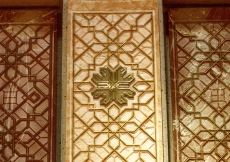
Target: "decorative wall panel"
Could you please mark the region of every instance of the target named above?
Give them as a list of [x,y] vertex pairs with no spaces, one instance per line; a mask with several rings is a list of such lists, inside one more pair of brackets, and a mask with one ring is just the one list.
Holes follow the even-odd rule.
[[[158,29],[156,25],[157,18],[155,10],[137,11],[125,11],[71,11],[70,17],[69,30],[71,43],[68,57],[69,93],[67,99],[70,102],[67,108],[71,108],[67,117],[67,133],[71,137],[67,142],[67,148],[70,147],[67,151],[67,159],[74,162],[85,161],[97,162],[104,161],[112,162],[157,161],[161,161],[161,154],[157,154],[158,152],[159,138],[156,131],[158,126],[157,121],[161,122],[158,116],[159,103],[156,99],[156,92],[158,89],[156,81],[159,77],[156,73],[156,51],[158,44],[158,39],[155,32]],[[160,129],[159,134],[162,134]]]
[[0,14],[0,161],[5,162],[49,162],[54,161],[55,150],[54,141],[55,123],[54,119],[55,111],[55,95],[54,91],[55,81],[54,73],[55,65],[55,56],[56,52],[55,48],[56,16],[56,11],[50,10],[18,10],[12,11],[1,11]]
[[230,24],[230,8],[218,8],[204,9],[200,8],[198,9],[174,9],[169,11],[171,42],[171,68],[172,82],[173,104],[173,124],[175,161],[181,162],[190,161],[196,161],[215,162],[217,161],[226,162],[230,161],[230,86]]

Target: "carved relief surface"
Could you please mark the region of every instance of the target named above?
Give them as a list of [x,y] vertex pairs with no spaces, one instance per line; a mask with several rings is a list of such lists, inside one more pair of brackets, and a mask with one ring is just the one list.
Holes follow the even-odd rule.
[[171,36],[171,64],[173,103],[173,121],[175,161],[181,162],[188,161],[197,161],[214,162],[219,161],[226,162],[230,161],[230,74],[230,28],[229,9],[214,9],[177,9],[169,11]]
[[72,48],[73,70],[71,74],[73,89],[71,89],[73,98],[72,109],[72,160],[76,162],[83,161],[90,161],[94,162],[105,161],[121,162],[122,161],[156,161],[157,157],[156,152],[156,133],[155,98],[154,94],[155,90],[154,61],[154,51],[155,41],[153,37],[154,33],[154,23],[155,17],[154,12],[150,11],[140,12],[106,12],[86,12],[84,13],[72,12]]
[[55,103],[54,86],[55,37],[56,25],[56,11],[48,10],[33,10],[17,11],[1,11],[0,14],[0,153],[0,161],[4,162],[8,161],[25,162],[50,162],[54,160],[55,151],[54,140],[54,127],[55,123],[54,118],[54,101]]

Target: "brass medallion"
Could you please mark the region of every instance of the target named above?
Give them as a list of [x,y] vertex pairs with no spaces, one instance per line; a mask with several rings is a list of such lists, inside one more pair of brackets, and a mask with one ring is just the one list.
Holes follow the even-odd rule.
[[101,98],[100,103],[102,105],[107,105],[111,103],[113,101],[120,105],[128,104],[127,103],[127,98],[132,98],[134,97],[136,93],[130,87],[130,86],[135,79],[132,73],[128,74],[127,73],[127,69],[124,67],[119,67],[114,71],[110,70],[107,66],[100,68],[100,74],[98,74],[94,73],[92,79],[91,79],[97,86],[91,93],[94,99],[98,99]]

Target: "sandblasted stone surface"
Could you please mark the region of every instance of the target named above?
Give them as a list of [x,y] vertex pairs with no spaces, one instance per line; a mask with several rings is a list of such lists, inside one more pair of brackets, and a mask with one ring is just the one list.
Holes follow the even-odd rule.
[[192,161],[197,161],[214,162],[219,161],[226,162],[230,161],[230,74],[230,8],[202,8],[196,9],[192,8],[190,9],[173,9],[169,11],[171,46],[171,64],[173,107],[173,124],[175,161],[179,162]]
[[157,92],[159,89],[157,81],[159,76],[156,66],[158,43],[159,38],[155,31],[158,31],[157,22],[156,10],[137,11],[133,10],[125,11],[69,11],[69,35],[68,72],[68,81],[67,107],[72,109],[67,110],[67,161],[75,162],[84,161],[96,162],[103,161],[119,162],[128,161],[162,161],[162,155],[158,154],[161,143],[161,130],[157,131],[159,126],[158,121],[161,125],[161,120],[158,115],[160,107]]
[[55,74],[56,36],[56,11],[52,10],[13,10],[9,11],[0,11],[0,153],[0,161],[5,162],[53,162],[55,155],[55,119]]

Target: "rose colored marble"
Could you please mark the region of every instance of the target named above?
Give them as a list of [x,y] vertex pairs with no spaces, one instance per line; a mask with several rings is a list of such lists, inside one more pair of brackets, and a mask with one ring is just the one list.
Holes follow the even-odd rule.
[[[158,16],[158,6],[157,1],[87,1],[69,0],[68,11],[68,34],[67,77],[68,81],[67,88],[66,129],[66,161],[72,162],[73,161],[136,161],[138,160],[163,162],[162,128],[160,72],[159,41]],[[123,93],[122,89],[129,89],[130,95]],[[106,103],[106,98],[112,98],[112,101]],[[124,104],[119,102],[122,97]],[[119,73],[119,67],[124,70]]]
[[61,3],[61,1],[57,0],[32,0],[34,1],[28,0],[22,0],[18,1],[12,0],[1,0],[0,3],[0,7],[19,7],[26,6],[24,7],[36,6],[40,6],[44,7],[53,6],[51,7],[55,6],[59,6]]
[[21,161],[26,162],[32,161],[55,162],[55,109],[56,95],[55,91],[56,87],[55,83],[56,81],[55,73],[56,65],[56,16],[57,12],[54,10],[13,10],[7,11],[1,10],[0,13],[0,153],[0,161]]
[[230,92],[229,88],[230,80],[230,19],[230,8],[186,8],[182,9],[171,9],[169,12],[169,19],[171,46],[171,72],[173,116],[173,127],[174,141],[173,145],[174,151],[174,161],[182,162],[189,161],[205,161],[212,162],[221,161],[226,162],[230,161],[230,135],[230,119],[229,115],[230,111]]
[[201,6],[208,5],[229,5],[229,1],[227,0],[217,0],[219,1],[213,0],[208,0],[210,1],[202,0],[191,0],[193,1],[189,0],[163,0],[163,5],[166,6],[176,6],[178,7],[184,5],[182,6],[188,5],[186,6],[196,5],[200,6],[203,5]]

